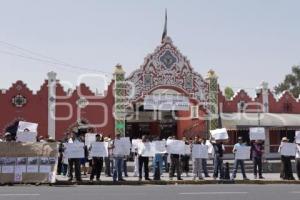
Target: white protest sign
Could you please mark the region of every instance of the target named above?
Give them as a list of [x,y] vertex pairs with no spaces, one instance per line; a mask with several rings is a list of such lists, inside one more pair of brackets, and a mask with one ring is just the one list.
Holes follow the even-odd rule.
[[185,142],[181,140],[178,140],[168,139],[166,145],[167,143],[167,152],[171,154],[179,154],[183,155],[185,152]]
[[286,143],[285,142],[281,143],[281,145],[280,154],[284,156],[295,156],[296,154],[297,149],[297,145],[293,143]]
[[92,157],[108,157],[108,143],[106,142],[95,142],[91,143],[91,152],[90,152]]
[[90,147],[91,143],[96,141],[96,134],[94,133],[86,133],[85,136],[85,144],[87,147],[88,149]]
[[240,160],[246,160],[250,159],[250,151],[251,147],[247,146],[240,146],[236,148],[235,157],[235,159]]
[[84,152],[84,143],[80,142],[76,142],[72,143],[65,143],[64,146],[66,147],[65,152],[66,157],[69,158],[83,158],[85,157]]
[[206,140],[205,145],[209,146],[208,147],[208,152],[209,154],[213,154],[214,150],[213,146],[209,140]]
[[229,138],[228,135],[226,128],[222,128],[220,129],[210,130],[211,136],[216,140],[227,140]]
[[132,152],[135,152],[136,149],[138,149],[139,142],[140,144],[142,140],[140,139],[132,139]]
[[156,153],[160,153],[163,154],[167,152],[166,145],[166,141],[154,141],[153,143],[155,150]]
[[265,140],[265,128],[261,127],[254,127],[250,128],[249,132],[250,138],[250,140]]
[[208,146],[206,145],[197,144],[193,144],[192,147],[192,156],[193,160],[195,158],[208,159]]
[[19,142],[36,142],[37,140],[36,141],[37,136],[37,132],[17,132],[16,137],[16,141]]
[[17,132],[24,132],[26,129],[30,132],[37,132],[37,130],[38,124],[36,123],[27,122],[23,121],[19,121],[18,125],[18,129]]
[[138,150],[138,154],[144,157],[154,157],[155,155],[155,153],[154,144],[153,144],[149,142],[141,142],[140,144],[139,142]]
[[189,145],[185,145],[185,155],[190,155],[191,153],[191,146]]
[[300,131],[296,131],[295,134],[295,139],[297,144],[300,144]]
[[114,141],[114,145],[113,154],[116,155],[122,155],[120,156],[128,155],[130,154],[130,150],[131,146],[130,139],[127,137],[123,137],[119,139],[115,139]]

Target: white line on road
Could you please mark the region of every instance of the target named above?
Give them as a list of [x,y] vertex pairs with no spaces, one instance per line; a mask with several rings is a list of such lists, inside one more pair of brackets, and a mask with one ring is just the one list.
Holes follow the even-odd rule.
[[40,196],[40,194],[0,194],[0,196],[21,196],[19,197],[26,196]]
[[181,195],[203,195],[201,194],[206,195],[204,194],[209,195],[224,194],[248,194],[248,192],[191,192],[189,193],[178,193]]
[[293,191],[289,193],[300,194],[300,191]]

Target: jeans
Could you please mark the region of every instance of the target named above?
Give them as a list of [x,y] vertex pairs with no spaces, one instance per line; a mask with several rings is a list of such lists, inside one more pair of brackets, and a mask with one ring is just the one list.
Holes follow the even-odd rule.
[[111,176],[111,164],[110,166],[111,162],[109,157],[105,157],[105,173],[107,176]]
[[196,158],[194,159],[193,160],[193,168],[194,178],[198,177],[198,178],[202,179],[202,159],[200,158]]
[[123,180],[122,176],[123,160],[124,162],[123,157],[115,157],[114,160],[114,164],[113,177],[113,181],[117,181],[118,178],[119,182],[121,180]]
[[63,163],[62,162],[61,171],[61,175],[62,173],[65,177],[66,176],[68,169],[68,165]]
[[245,171],[244,164],[244,160],[241,160],[235,159],[234,163],[234,167],[232,177],[233,179],[236,178],[236,174],[238,169],[239,164],[240,165],[242,174],[244,179],[245,178],[247,177]]
[[[153,173],[155,172],[155,168],[157,167],[159,167],[160,173],[161,175],[163,172],[163,159],[162,154],[155,154],[155,156],[153,160]],[[157,165],[158,163],[158,166]]]
[[216,178],[218,177],[218,173],[220,172],[220,179],[223,179],[224,177],[223,161],[223,158],[216,156],[214,158],[213,164],[214,162],[214,168],[213,177]]
[[254,174],[254,176],[257,176],[257,168],[258,170],[259,177],[262,177],[262,158],[260,157],[253,157]]

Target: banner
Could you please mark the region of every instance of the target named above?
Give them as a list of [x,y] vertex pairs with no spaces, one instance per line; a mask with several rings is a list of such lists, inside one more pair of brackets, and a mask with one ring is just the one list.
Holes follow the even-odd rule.
[[250,159],[250,151],[251,147],[247,146],[241,146],[237,147],[235,154],[235,159],[240,160],[246,160]]
[[68,159],[73,158],[83,158],[85,157],[84,152],[84,143],[80,142],[76,142],[72,143],[66,143],[64,144],[65,150],[65,154]]
[[297,149],[297,145],[293,143],[284,143],[286,142],[282,143],[281,144],[280,154],[284,156],[295,156],[296,154]]
[[132,139],[132,148],[131,149],[133,153],[134,151],[135,153],[136,149],[138,149],[139,142],[140,144],[142,140],[140,139]]
[[261,127],[252,127],[254,128],[250,128],[249,132],[250,138],[250,140],[265,140],[265,128]]
[[146,95],[144,99],[144,109],[147,110],[184,110],[188,111],[190,107],[188,106],[190,105],[189,98],[185,96],[168,94],[161,94],[159,95]]
[[19,121],[18,125],[18,129],[17,132],[24,132],[26,129],[30,132],[37,132],[37,130],[38,124],[36,123],[27,122],[23,121]]
[[181,155],[185,154],[185,142],[181,140],[175,140],[171,139],[171,140],[168,139],[166,144],[167,146],[167,152],[171,154],[179,154]]
[[16,137],[16,141],[19,142],[36,142],[37,140],[37,132],[17,132]]
[[300,131],[296,131],[295,134],[295,140],[297,144],[300,144]]
[[108,143],[106,142],[93,142],[89,145],[91,145],[91,149],[90,153],[91,157],[108,157]]
[[226,128],[221,128],[223,129],[219,129],[211,130],[210,132],[212,137],[216,140],[227,140],[229,138],[228,135]]
[[193,160],[195,158],[208,159],[208,146],[206,145],[197,144],[193,144],[192,147],[192,156]]
[[56,173],[58,152],[57,147],[57,143],[14,143],[0,143],[0,183],[51,183],[55,182],[55,177]]

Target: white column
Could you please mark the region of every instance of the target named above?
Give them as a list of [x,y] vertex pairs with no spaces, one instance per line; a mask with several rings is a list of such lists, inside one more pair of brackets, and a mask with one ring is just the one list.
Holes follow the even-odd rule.
[[53,138],[54,140],[55,138],[55,113],[56,95],[56,73],[52,71],[47,74],[48,76],[48,136]]
[[262,82],[261,87],[262,85],[262,96],[263,108],[263,112],[269,112],[269,106],[268,91],[269,93],[268,88],[268,83],[266,82]]
[[265,128],[265,140],[264,144],[265,146],[264,145],[265,155],[268,156],[270,152],[270,133],[269,128]]

